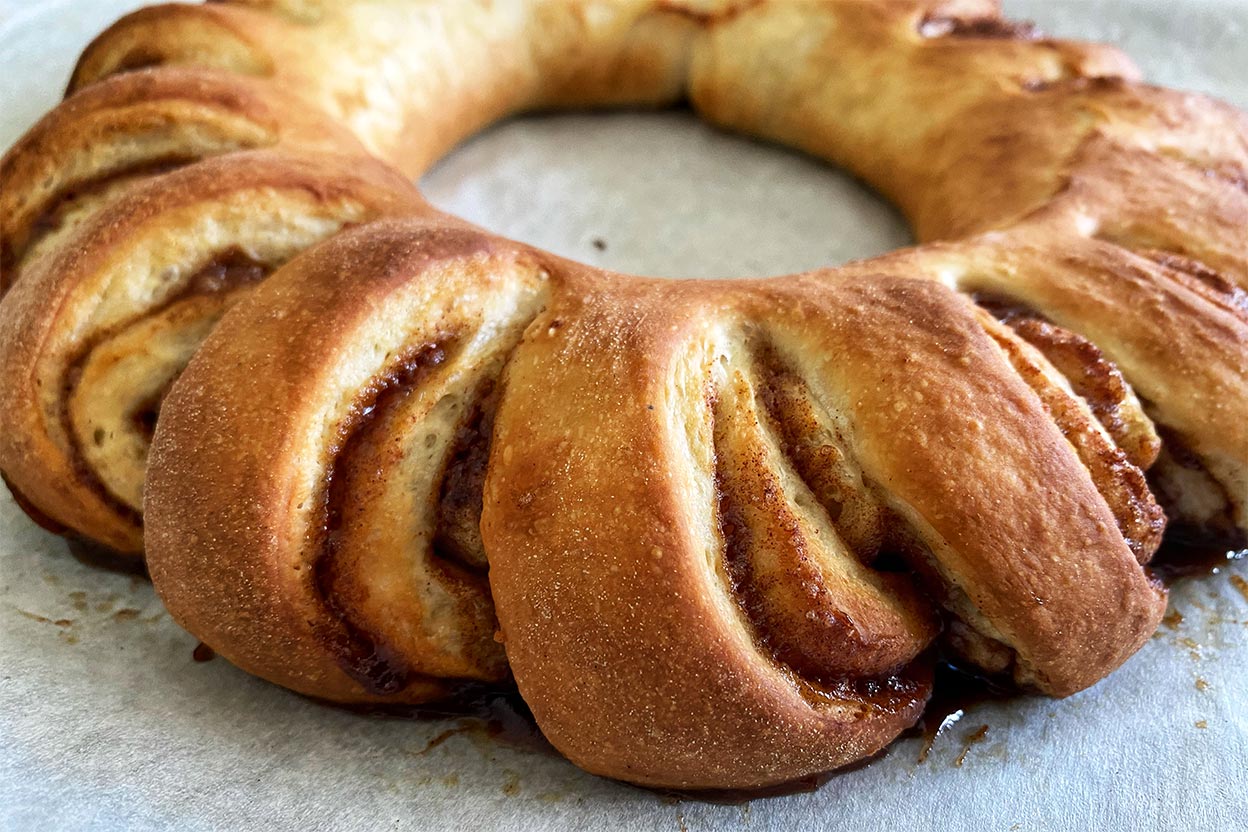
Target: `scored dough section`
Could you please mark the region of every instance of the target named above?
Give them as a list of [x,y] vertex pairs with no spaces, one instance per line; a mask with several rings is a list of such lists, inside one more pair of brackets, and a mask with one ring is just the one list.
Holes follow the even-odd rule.
[[[1093,413],[1085,398],[1075,395],[1068,381],[1033,347],[985,312],[980,312],[978,316],[986,331],[1004,352],[1017,373],[1036,393],[1050,417],[1073,448],[1113,512],[1120,532],[1140,562],[1147,565],[1160,544],[1165,525],[1165,516],[1150,494],[1142,469],[1131,460]],[[1146,469],[1154,460],[1141,461]],[[1080,363],[1080,370],[1088,364]]]
[[182,376],[157,427],[153,464],[148,481],[148,563],[159,592],[175,619],[232,662],[263,677],[314,696],[348,702],[419,702],[447,695],[465,681],[500,681],[508,677],[476,535],[463,533],[480,518],[481,459],[489,456],[495,388],[504,363],[549,293],[547,273],[532,254],[474,231],[414,220],[376,223],[344,233],[292,262],[223,319]]
[[93,214],[130,188],[151,178],[212,156],[273,146],[304,152],[364,153],[347,129],[299,104],[293,97],[264,82],[202,68],[160,68],[109,78],[75,95],[42,119],[0,161],[0,295],[7,291],[31,259],[72,242],[75,234]]
[[235,266],[233,276],[223,267],[208,265],[208,271],[226,271],[220,284],[197,285],[193,278],[181,296],[121,326],[113,327],[87,347],[70,366],[65,375],[65,396],[70,438],[82,461],[111,495],[137,513],[141,510],[147,454],[161,402],[172,383],[227,308],[240,300],[252,285],[265,277],[271,268],[254,260],[238,257],[246,262]]
[[777,437],[772,415],[763,413],[751,371],[741,361],[741,346],[718,359],[713,393],[715,506],[725,578],[763,643],[785,664],[812,678],[887,676],[915,659],[936,634],[931,613],[904,576],[879,574],[866,567],[842,539],[826,509],[788,461]]
[[[329,465],[325,535],[315,568],[319,589],[350,631],[369,634],[367,644],[348,645],[358,667],[378,654],[372,644],[384,644],[391,655],[421,655],[419,672],[440,677],[497,680],[508,675],[502,647],[492,639],[496,625],[484,572],[487,562],[478,531],[484,466],[475,461],[488,459],[490,434],[479,423],[491,420],[496,398],[491,394],[504,363],[533,314],[534,294],[508,310],[489,305],[477,316],[462,308],[446,332],[403,354],[394,370],[374,381],[362,400],[353,406],[358,422],[339,431],[338,454]],[[383,692],[401,689],[404,675],[410,672],[399,658],[361,674]]]
[[91,244],[68,246],[36,261],[6,297],[0,316],[0,398],[8,421],[0,439],[0,459],[12,487],[57,522],[125,554],[142,552],[141,503],[150,415],[159,409],[159,398],[223,310],[285,260],[350,224],[388,214],[427,210],[411,185],[379,163],[328,156],[295,157],[256,150],[212,159],[143,184],[117,201],[115,209],[90,219],[79,233]]
[[[716,336],[722,319],[689,303],[691,284],[623,282],[609,286],[572,279],[538,320],[508,365],[487,484],[482,525],[505,646],[520,689],[546,734],[560,751],[588,770],[636,782],[685,788],[762,785],[837,766],[880,748],[918,715],[930,684],[921,666],[910,669],[907,651],[858,660],[881,675],[866,677],[815,667],[827,654],[808,656],[800,673],[774,656],[764,638],[795,636],[799,649],[811,641],[800,620],[805,611],[837,612],[839,597],[795,598],[811,580],[836,593],[861,573],[835,542],[815,538],[819,506],[800,506],[773,490],[771,507],[792,523],[789,534],[776,534],[750,472],[766,475],[747,461],[756,430],[721,424],[729,375],[716,369],[724,352],[740,355]],[[897,631],[920,652],[927,639],[923,618],[876,596],[847,610],[862,615],[860,636],[876,647]],[[746,573],[775,563],[805,543],[815,548],[806,575],[772,569],[767,576]],[[726,546],[723,524],[736,522],[742,539],[741,547]],[[557,409],[526,393],[539,381]],[[846,635],[846,621],[824,620],[824,631]],[[772,591],[759,609],[748,602],[755,590]],[[721,516],[726,491],[736,516]],[[732,296],[730,285],[714,284],[721,298]],[[736,555],[747,561],[734,577]]]
[[1130,404],[1131,421],[1151,420],[1162,430],[1161,476],[1173,471],[1173,454],[1183,454],[1196,490],[1213,494],[1200,511],[1189,512],[1168,498],[1173,520],[1192,527],[1191,532],[1232,540],[1248,526],[1248,422],[1241,417],[1248,409],[1248,311],[1240,300],[1240,290],[1213,275],[1197,276],[1187,261],[1142,256],[1105,241],[1074,234],[1062,238],[1062,252],[1054,257],[1052,224],[1044,220],[960,243],[929,247],[884,258],[888,265],[937,279],[968,293],[981,293],[1021,308],[1024,317],[1040,318],[1095,345],[1129,387],[1122,392],[1128,402],[1138,401],[1146,417]]

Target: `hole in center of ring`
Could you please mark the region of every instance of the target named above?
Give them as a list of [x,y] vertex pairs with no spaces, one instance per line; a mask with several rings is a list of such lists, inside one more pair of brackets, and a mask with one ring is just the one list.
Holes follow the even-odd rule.
[[474,137],[437,164],[419,183],[433,205],[503,235],[585,263],[627,273],[689,278],[756,277],[800,272],[884,253],[914,243],[909,227],[891,205],[846,172],[796,152],[719,131],[684,111],[529,116],[505,122]]

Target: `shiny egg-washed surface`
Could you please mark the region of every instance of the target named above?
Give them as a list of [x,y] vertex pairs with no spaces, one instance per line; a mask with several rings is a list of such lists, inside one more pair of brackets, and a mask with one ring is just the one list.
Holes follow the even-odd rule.
[[[1110,48],[1053,41],[997,17],[991,3],[553,3],[311,3],[165,7],[132,15],[87,49],[72,83],[84,88],[5,157],[4,410],[0,463],[15,492],[49,520],[120,549],[139,549],[143,458],[151,419],[160,410],[146,496],[148,565],[175,618],[241,667],[308,693],[343,700],[418,700],[452,691],[455,680],[504,678],[507,662],[546,734],[582,767],[641,783],[687,787],[761,786],[846,763],[875,751],[915,718],[927,694],[926,653],[943,620],[945,645],[984,668],[1057,695],[1084,688],[1124,661],[1155,628],[1165,601],[1144,570],[1164,523],[1142,473],[1150,467],[1173,521],[1225,536],[1244,528],[1244,311],[1245,119],[1223,104],[1140,85],[1128,60]],[[848,167],[896,202],[923,240],[956,239],[836,270],[765,282],[679,283],[626,278],[583,268],[439,217],[357,145],[414,173],[473,128],[517,108],[666,103],[685,98],[711,122],[792,145]],[[174,313],[204,297],[217,309],[246,292],[162,404],[158,401],[220,312]],[[325,236],[334,239],[284,267],[288,258]],[[499,635],[482,573],[487,558]]]

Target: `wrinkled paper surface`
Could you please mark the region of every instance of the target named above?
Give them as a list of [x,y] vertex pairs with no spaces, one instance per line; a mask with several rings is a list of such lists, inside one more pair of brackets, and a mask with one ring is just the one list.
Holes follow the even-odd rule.
[[[511,747],[469,730],[420,752],[456,722],[376,719],[321,706],[249,677],[221,660],[192,662],[195,640],[170,621],[147,582],[82,566],[66,553],[64,543],[29,523],[0,486],[0,829],[460,829],[464,830],[749,829],[946,830],[1153,829],[1248,830],[1248,597],[1235,590],[1230,575],[1248,576],[1244,561],[1174,587],[1171,622],[1110,680],[1061,702],[1032,697],[973,707],[938,738],[921,764],[921,739],[903,739],[886,757],[863,769],[835,777],[817,792],[729,806],[675,800],[589,776],[553,755]],[[492,229],[587,262],[635,273],[701,277],[784,273],[878,253],[908,242],[907,229],[892,210],[841,173],[794,154],[714,132],[684,114],[562,115],[512,121],[466,143],[425,178],[425,191],[434,203]],[[1005,4],[1013,15],[1034,18],[1050,33],[1115,41],[1137,57],[1151,81],[1214,93],[1248,108],[1248,2],[1097,2],[1022,0]],[[55,101],[80,48],[135,0],[0,0],[0,147],[7,147]]]

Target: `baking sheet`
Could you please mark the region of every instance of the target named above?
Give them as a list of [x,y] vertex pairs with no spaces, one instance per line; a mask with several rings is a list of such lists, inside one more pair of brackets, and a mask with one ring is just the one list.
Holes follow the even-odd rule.
[[[1032,697],[976,706],[937,738],[923,763],[921,739],[906,739],[865,769],[837,776],[817,792],[727,806],[673,799],[588,776],[553,755],[502,743],[458,722],[381,720],[321,706],[244,675],[221,660],[193,662],[194,639],[172,624],[146,582],[85,567],[66,554],[64,542],[33,527],[0,488],[0,829],[53,829],[620,829],[916,829],[1014,830],[1155,829],[1248,830],[1248,596],[1235,589],[1232,574],[1248,580],[1248,562],[1175,586],[1170,623],[1110,680],[1062,702]],[[680,114],[564,115],[510,122],[464,145],[427,177],[424,190],[435,203],[495,230],[588,262],[632,272],[689,276],[782,273],[876,253],[908,242],[906,228],[891,210],[840,173],[792,154],[717,133]],[[1157,82],[1216,94],[1248,108],[1248,5],[1241,2],[1032,2],[1006,4],[1056,34],[1112,40],[1128,48]],[[135,2],[91,0],[33,3],[0,0],[0,146],[6,147],[56,99],[75,56],[90,37]]]

